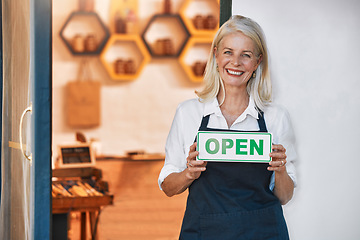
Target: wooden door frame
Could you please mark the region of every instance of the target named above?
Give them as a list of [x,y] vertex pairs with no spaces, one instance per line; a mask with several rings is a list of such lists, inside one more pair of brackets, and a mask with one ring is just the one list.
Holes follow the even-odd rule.
[[[0,125],[0,146],[3,146],[2,145],[2,109],[3,89],[3,53],[2,34],[2,0],[0,0],[0,104]],[[1,160],[2,148],[0,147],[0,203],[1,205],[1,200],[2,174],[2,164]]]
[[232,0],[220,0],[220,26],[230,18],[232,14]]
[[[52,0],[30,0],[30,9],[33,23],[32,40],[33,55],[31,57],[35,64],[33,64],[33,83],[31,91],[33,98],[33,111],[32,126],[33,136],[31,140],[33,144],[33,152],[34,150],[32,173],[34,177],[33,184],[34,193],[32,224],[33,232],[32,239],[51,239],[52,219],[51,185],[52,171],[51,165],[52,127]],[[2,21],[2,4],[3,0],[0,0],[0,98],[1,102],[0,107],[0,123],[2,124],[3,77],[3,54]],[[1,157],[0,158],[0,197],[1,195]],[[2,125],[0,127],[0,136],[2,136]],[[0,137],[0,145],[2,142],[2,137]],[[1,156],[1,147],[0,149],[0,156]]]
[[51,162],[52,146],[52,0],[31,0],[32,5],[30,7],[33,18],[33,42],[32,46],[34,51],[33,58],[34,63],[33,72],[34,81],[32,89],[33,103],[32,126],[33,136],[32,140],[33,148],[33,171],[34,181],[33,185],[34,193],[34,217],[33,222],[34,232],[33,239],[51,239],[52,223],[52,203],[51,192],[52,166]]

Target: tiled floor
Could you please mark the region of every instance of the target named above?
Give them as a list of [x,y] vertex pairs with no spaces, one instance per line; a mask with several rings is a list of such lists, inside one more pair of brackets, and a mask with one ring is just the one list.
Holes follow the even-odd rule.
[[[185,208],[187,192],[169,199],[158,187],[157,182],[158,175],[163,165],[163,161],[123,161],[115,160],[113,161],[97,161],[97,167],[102,169],[103,173],[103,179],[109,183],[110,192],[114,195],[114,205],[105,207],[101,212],[98,230],[98,240],[104,240],[173,240],[178,239],[182,218]],[[79,218],[77,214],[73,214],[70,235],[72,240],[80,239],[79,234]],[[87,239],[91,239],[89,233]]]

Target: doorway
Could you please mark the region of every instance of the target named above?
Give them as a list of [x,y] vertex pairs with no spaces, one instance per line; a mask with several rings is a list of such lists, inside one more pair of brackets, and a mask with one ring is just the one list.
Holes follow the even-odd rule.
[[1,123],[1,176],[0,239],[50,239],[51,211],[50,186],[51,173],[50,169],[51,157],[51,70],[51,0],[30,0],[26,1],[14,0],[1,0],[1,24],[2,30],[1,43],[1,88],[2,102]]

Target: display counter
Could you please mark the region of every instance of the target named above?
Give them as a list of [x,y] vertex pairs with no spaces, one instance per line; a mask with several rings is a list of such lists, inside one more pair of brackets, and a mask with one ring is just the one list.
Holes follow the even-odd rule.
[[[113,204],[113,195],[108,192],[108,183],[102,180],[102,170],[92,167],[88,167],[86,168],[76,168],[54,169],[53,172],[53,190],[52,207],[54,215],[58,214],[61,215],[66,214],[68,218],[68,213],[75,212],[81,212],[81,217],[80,222],[81,226],[80,233],[80,239],[83,240],[87,239],[86,235],[87,233],[86,225],[90,226],[91,239],[96,239],[97,225],[100,212],[103,207]],[[67,221],[59,226],[53,226],[53,230],[61,232],[67,231]]]

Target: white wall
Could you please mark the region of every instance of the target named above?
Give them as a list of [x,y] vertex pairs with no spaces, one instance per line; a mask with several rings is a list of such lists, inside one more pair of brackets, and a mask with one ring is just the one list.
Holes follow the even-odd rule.
[[286,106],[291,115],[297,137],[299,158],[298,165],[298,185],[294,199],[284,208],[292,240],[333,240],[344,239],[351,240],[360,239],[360,182],[359,178],[360,162],[359,152],[360,120],[360,79],[359,75],[360,59],[360,2],[356,0],[317,0],[288,1],[284,0],[233,0],[233,14],[240,14],[252,18],[262,26],[266,35],[271,58],[271,66],[274,85],[275,101]]

